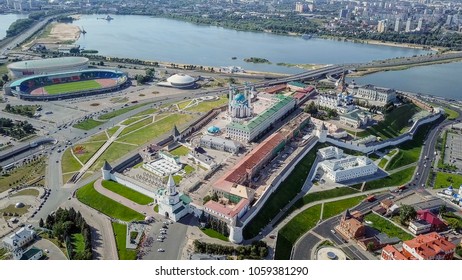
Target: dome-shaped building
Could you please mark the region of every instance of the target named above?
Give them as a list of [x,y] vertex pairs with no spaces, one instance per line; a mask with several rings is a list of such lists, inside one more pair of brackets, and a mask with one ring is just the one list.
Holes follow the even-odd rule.
[[212,126],[208,128],[207,131],[208,133],[212,135],[216,135],[220,133],[221,131],[219,127],[215,126]]
[[190,88],[195,87],[195,85],[196,79],[188,75],[180,73],[181,74],[177,74],[173,75],[167,79],[167,81],[172,87],[179,88]]

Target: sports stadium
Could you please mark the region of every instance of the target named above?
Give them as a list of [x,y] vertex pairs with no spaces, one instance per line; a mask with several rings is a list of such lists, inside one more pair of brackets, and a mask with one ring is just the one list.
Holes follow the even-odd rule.
[[5,88],[5,94],[13,95],[21,99],[34,101],[55,100],[93,95],[111,92],[126,87],[130,84],[126,73],[117,70],[101,69],[90,69],[79,71],[29,76],[12,82]]

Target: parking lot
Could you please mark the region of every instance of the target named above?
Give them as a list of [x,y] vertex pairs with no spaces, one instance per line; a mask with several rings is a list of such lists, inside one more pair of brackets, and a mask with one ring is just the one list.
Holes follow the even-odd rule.
[[459,132],[453,133],[456,131],[452,131],[447,133],[446,147],[444,157],[444,163],[447,164],[451,165],[455,165],[459,170],[462,169],[462,136]]

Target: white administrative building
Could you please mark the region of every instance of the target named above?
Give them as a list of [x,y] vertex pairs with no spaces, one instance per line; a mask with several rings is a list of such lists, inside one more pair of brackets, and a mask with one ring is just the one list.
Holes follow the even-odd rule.
[[340,158],[336,158],[325,160],[320,163],[320,167],[326,172],[326,176],[330,179],[335,182],[339,182],[358,178],[371,175],[377,172],[378,168],[370,159],[364,156],[355,156],[347,155]]

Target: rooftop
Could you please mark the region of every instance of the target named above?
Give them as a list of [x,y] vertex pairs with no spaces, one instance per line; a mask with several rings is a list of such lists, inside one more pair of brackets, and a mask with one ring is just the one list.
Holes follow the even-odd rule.
[[218,202],[216,202],[212,200],[209,201],[203,206],[211,210],[223,215],[228,218],[232,218],[236,216],[241,210],[249,204],[249,200],[245,199],[241,199],[238,204],[227,204],[225,205]]
[[52,58],[33,60],[28,60],[16,62],[9,64],[8,67],[10,69],[17,70],[24,69],[31,70],[47,68],[61,67],[65,67],[74,65],[78,65],[88,63],[89,59],[84,57],[60,57],[58,58]]

